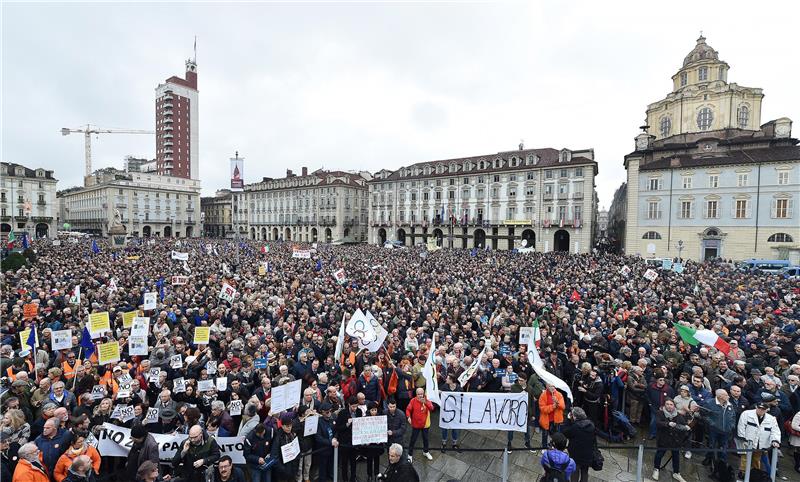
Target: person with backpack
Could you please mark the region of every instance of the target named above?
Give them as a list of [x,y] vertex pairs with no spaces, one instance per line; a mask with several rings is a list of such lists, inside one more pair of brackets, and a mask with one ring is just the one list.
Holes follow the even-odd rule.
[[576,463],[577,469],[575,473],[574,482],[588,482],[588,471],[592,464],[594,457],[594,452],[597,444],[594,423],[588,419],[587,415],[583,408],[577,407],[573,407],[567,418],[572,421],[562,429],[562,433],[566,436],[569,442],[569,454]]
[[545,472],[540,480],[543,482],[566,482],[570,480],[572,475],[576,470],[576,463],[566,452],[568,441],[564,434],[557,432],[552,435],[551,440],[550,448],[543,453],[541,460],[541,464]]

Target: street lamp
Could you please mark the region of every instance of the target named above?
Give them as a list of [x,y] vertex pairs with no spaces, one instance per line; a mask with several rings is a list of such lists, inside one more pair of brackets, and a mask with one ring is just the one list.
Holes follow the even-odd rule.
[[684,243],[683,240],[678,240],[677,243],[676,247],[678,251],[679,255],[679,262],[683,263],[682,262],[682,256],[681,254],[684,247]]

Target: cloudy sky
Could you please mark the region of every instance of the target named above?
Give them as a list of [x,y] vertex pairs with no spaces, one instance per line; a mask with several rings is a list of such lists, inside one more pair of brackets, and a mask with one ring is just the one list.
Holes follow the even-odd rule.
[[[393,169],[416,162],[514,150],[522,138],[527,147],[594,148],[600,171],[596,186],[602,205],[608,206],[615,189],[625,180],[622,157],[631,150],[647,104],[662,98],[671,90],[671,79],[702,30],[709,42],[731,66],[729,81],[765,89],[762,122],[782,116],[800,120],[797,20],[800,8],[796,2],[768,2],[761,7],[751,2],[668,2],[648,9],[649,2],[546,1],[464,2],[164,3],[7,3],[2,8],[2,160],[55,170],[60,190],[83,182],[83,138],[77,134],[62,138],[59,129],[88,123],[107,128],[154,129],[154,88],[170,75],[183,75],[185,59],[191,56],[193,39],[197,36],[200,101],[200,171],[205,195],[226,186],[230,158],[237,149],[246,160],[244,176],[247,182],[284,175],[286,168]],[[107,134],[93,140],[94,167],[121,166],[125,155],[154,157],[154,136]]]

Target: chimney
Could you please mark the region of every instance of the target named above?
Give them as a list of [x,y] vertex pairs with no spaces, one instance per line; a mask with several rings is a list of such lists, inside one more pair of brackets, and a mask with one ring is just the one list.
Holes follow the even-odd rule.
[[303,168],[302,166],[302,176],[307,176],[308,174],[308,168],[304,166]]
[[288,169],[286,171],[286,178],[293,177],[293,173],[292,170]]

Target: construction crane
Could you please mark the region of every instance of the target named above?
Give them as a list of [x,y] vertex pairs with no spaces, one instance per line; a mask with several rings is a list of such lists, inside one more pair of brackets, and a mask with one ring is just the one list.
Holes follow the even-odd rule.
[[75,129],[63,128],[61,130],[62,135],[66,136],[72,133],[83,133],[85,140],[85,175],[90,176],[92,172],[91,149],[91,134],[109,133],[132,134],[155,134],[155,131],[128,129],[105,129],[92,126],[88,124],[84,127]]

